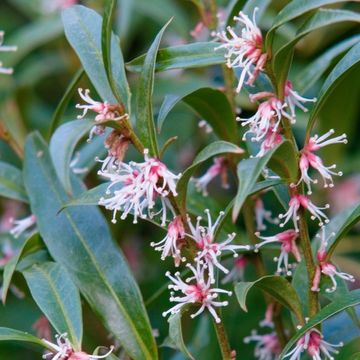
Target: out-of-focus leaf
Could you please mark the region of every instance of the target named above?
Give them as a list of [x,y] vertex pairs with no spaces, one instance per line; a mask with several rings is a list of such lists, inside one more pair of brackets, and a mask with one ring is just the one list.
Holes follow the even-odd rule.
[[21,201],[27,203],[28,199],[24,186],[21,171],[15,167],[7,163],[0,161],[0,196]]
[[49,348],[49,345],[42,340],[28,333],[8,328],[4,327],[0,327],[0,341],[16,341],[32,343],[38,345],[45,348]]
[[273,65],[278,84],[280,87],[279,92],[283,88],[288,75],[289,70],[293,56],[294,46],[303,37],[311,32],[326,26],[340,22],[348,21],[355,22],[360,22],[360,14],[351,11],[328,9],[320,9],[301,26],[296,35],[295,38],[286,44],[276,53],[273,61]]
[[49,128],[48,137],[50,138],[55,130],[61,122],[61,119],[69,103],[69,102],[77,88],[78,84],[82,77],[84,73],[84,69],[79,69],[75,74],[72,80],[65,91],[65,92],[57,107],[51,120],[51,122]]
[[360,352],[353,354],[350,358],[349,360],[360,360]]
[[68,200],[66,193],[57,177],[44,141],[37,133],[29,135],[26,146],[24,166],[24,181],[29,192],[32,211],[37,219],[37,226],[53,258],[67,269],[75,283],[85,298],[107,327],[121,343],[128,354],[135,359],[157,359],[157,350],[140,292],[137,285],[119,248],[115,246],[105,219],[97,208],[89,207],[65,209],[58,215],[59,210]]
[[239,162],[237,169],[237,173],[239,181],[239,185],[236,197],[235,198],[232,216],[233,221],[235,222],[239,214],[241,207],[251,192],[254,185],[264,168],[268,165],[283,179],[289,182],[292,182],[296,180],[297,172],[297,163],[294,149],[291,143],[287,141],[284,142],[268,152],[263,157],[246,159]]
[[249,16],[249,18],[252,18],[253,13],[256,7],[258,9],[257,12],[257,20],[259,20],[265,11],[269,4],[270,4],[271,0],[247,0],[247,1],[242,10],[245,14]]
[[82,323],[82,316],[80,298],[78,290],[72,281],[67,271],[62,265],[52,262],[48,262],[40,264],[34,265],[23,272],[25,278],[29,287],[32,297],[48,319],[58,334],[67,333],[69,340],[76,350],[81,350],[82,336],[83,332]]
[[5,265],[3,275],[3,279],[1,297],[3,304],[5,304],[9,288],[10,288],[11,281],[16,268],[20,260],[29,254],[35,252],[43,247],[43,244],[40,238],[38,233],[35,233],[25,240],[24,244],[22,246],[18,251],[16,255]]
[[335,58],[349,49],[360,41],[360,35],[355,35],[338,43],[337,43],[326,51],[313,61],[309,64],[301,71],[298,74],[295,79],[295,88],[302,92],[304,92],[312,86],[316,81],[320,79],[325,72],[331,65]]
[[344,75],[357,65],[360,61],[360,43],[351,48],[346,54],[333,69],[325,81],[319,93],[318,100],[311,112],[306,131],[306,135],[308,139],[311,134],[312,129],[318,116],[319,112],[325,103],[327,99],[332,92],[340,82]]
[[138,84],[136,108],[136,123],[139,137],[143,144],[150,152],[150,156],[159,156],[159,151],[157,142],[155,125],[153,115],[153,106],[152,106],[156,59],[161,39],[165,31],[171,20],[170,20],[159,32],[151,46],[145,58],[142,70]]
[[297,293],[291,284],[284,278],[280,276],[272,275],[268,275],[270,276],[265,276],[253,282],[240,282],[235,285],[235,293],[239,302],[240,306],[243,310],[247,312],[246,299],[247,295],[251,288],[255,287],[260,289],[271,295],[274,299],[294,313],[298,320],[298,321],[303,322],[303,316],[300,301]]
[[285,355],[289,352],[293,345],[308,331],[332,316],[350,307],[360,304],[360,290],[354,290],[349,293],[336,301],[331,303],[323,308],[304,325],[299,329],[296,333],[288,342],[284,348],[278,359],[283,359]]
[[267,49],[272,45],[275,30],[279,27],[285,24],[285,23],[305,14],[310,11],[324,6],[337,3],[345,2],[348,0],[298,0],[291,2],[281,10],[275,19],[273,24],[267,33],[266,38],[265,45]]
[[183,101],[193,109],[200,117],[208,122],[214,131],[221,139],[232,142],[238,143],[239,141],[238,131],[234,114],[227,98],[225,94],[218,90],[210,88],[200,88],[182,97],[170,95],[166,97],[159,111],[157,122],[158,131],[160,131],[167,115],[179,101]]
[[182,175],[177,185],[178,198],[180,207],[185,208],[186,196],[188,183],[191,177],[198,166],[205,161],[212,157],[216,155],[227,153],[231,153],[241,155],[245,151],[234,144],[228,142],[222,141],[215,141],[207,146],[202,150],[199,153],[195,158],[191,166],[186,169]]
[[[117,103],[116,99],[109,84],[103,60],[103,56],[101,48],[101,36],[102,20],[101,16],[94,11],[81,5],[76,5],[63,10],[62,17],[66,36],[69,42],[79,57],[85,71],[102,99],[111,103]],[[119,44],[118,38],[112,34],[111,41],[111,56],[112,74],[116,82],[116,86],[121,96],[122,102],[127,108],[128,112],[130,108],[130,96],[125,73],[122,53]]]
[[51,139],[49,148],[56,171],[59,178],[68,193],[72,193],[70,177],[71,171],[70,165],[75,148],[77,144],[90,130],[94,126],[94,122],[89,119],[82,119],[68,122],[62,125],[56,130]]
[[[215,51],[214,49],[220,44],[213,42],[201,42],[197,43],[194,43],[159,49],[157,56],[155,70],[158,71],[162,71],[174,69],[181,69],[194,68],[215,65],[225,63],[224,57],[225,51],[221,49]],[[141,72],[146,55],[142,55],[127,63],[126,67],[129,71],[136,72]]]

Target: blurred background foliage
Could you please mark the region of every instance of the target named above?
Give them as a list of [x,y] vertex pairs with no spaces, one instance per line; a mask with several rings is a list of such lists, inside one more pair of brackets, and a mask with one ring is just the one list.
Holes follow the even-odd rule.
[[[51,0],[0,0],[0,29],[6,32],[6,44],[18,45],[18,52],[2,54],[4,65],[14,67],[14,75],[0,77],[0,117],[19,146],[23,146],[26,134],[35,129],[47,136],[54,111],[75,74],[80,67],[79,60],[65,39],[59,11],[48,12]],[[330,193],[323,191],[317,193],[321,203],[331,202],[333,214],[360,200],[360,146],[358,138],[360,133],[360,67],[356,66],[329,98],[321,113],[318,128],[321,133],[333,127],[338,133],[347,132],[349,139],[348,146],[334,146],[324,153],[326,163],[336,162],[345,175],[337,181],[337,188]],[[199,21],[199,15],[191,1],[181,0],[120,0],[114,27],[120,38],[126,62],[145,52],[161,27],[169,18],[175,17],[163,38],[163,47],[198,41],[190,34]],[[136,226],[128,219],[111,226],[114,236],[123,250],[140,285],[153,328],[157,331],[159,345],[166,339],[168,328],[167,321],[159,315],[170,306],[167,292],[163,292],[157,297],[152,296],[165,284],[164,272],[173,266],[170,260],[159,262],[159,255],[149,246],[150,242],[164,237],[163,231],[144,221]],[[162,144],[173,135],[179,138],[166,152],[165,161],[172,170],[182,171],[190,164],[197,152],[213,139],[214,135],[199,127],[200,118],[183,103],[179,103],[168,116],[160,136]],[[304,79],[301,72],[328,49],[351,37],[359,36],[359,28],[350,22],[313,32],[299,42],[290,78],[309,97],[316,95],[324,79],[343,53],[339,53],[319,80]],[[154,106],[157,112],[165,96],[171,94],[181,95],[201,87],[222,87],[220,67],[209,67],[202,69],[167,71],[156,75]],[[231,342],[241,359],[252,359],[253,345],[243,345],[242,339],[254,329],[263,317],[265,305],[258,291],[252,291],[248,301],[250,313],[244,313],[239,307],[234,296],[224,314],[224,320]],[[15,275],[14,282],[16,288],[10,295],[5,306],[0,305],[0,325],[30,332],[36,334],[35,323],[42,314],[32,299],[21,275]],[[197,359],[220,359],[220,354],[216,344],[214,330],[206,315],[196,320],[183,319],[185,339]],[[360,349],[360,330],[350,322],[347,313],[342,313],[326,323],[325,334],[330,342],[355,338],[343,350],[340,359],[348,359],[348,354]],[[345,272],[353,273],[360,280],[360,230],[357,225],[343,240],[334,259]],[[110,345],[113,341],[84,302],[84,348],[90,352],[98,345]],[[204,198],[193,189],[189,197],[192,204],[202,209],[209,207],[213,210],[225,208],[236,189],[223,190],[216,180],[210,187],[211,198]],[[16,202],[1,200],[0,242],[5,243],[9,237],[8,216],[20,217],[29,213],[28,209]],[[24,345],[0,342],[0,359],[40,359],[39,349]],[[91,145],[83,141],[78,148],[81,155],[77,165],[80,169],[86,158],[93,157],[102,149],[102,139],[96,139]],[[275,0],[258,22],[264,31],[269,28],[274,17],[286,1]],[[21,167],[21,161],[5,142],[0,141],[0,160]],[[80,100],[75,94],[61,122],[75,120],[78,113],[74,105]],[[276,214],[282,210],[271,192],[264,196],[265,205]],[[284,39],[291,37],[302,20],[301,18],[279,30]],[[244,116],[249,115],[254,108],[241,94],[236,101]],[[297,140],[301,143],[307,119],[306,114],[299,115],[296,130]],[[162,347],[162,359],[183,359],[183,355]],[[102,13],[103,0],[88,0],[81,3]],[[100,182],[94,169],[85,181],[91,187]],[[359,11],[360,5],[350,2],[337,6]],[[249,281],[255,279],[253,267],[249,264],[245,277]],[[134,95],[137,75],[129,72],[129,80]],[[79,83],[84,89],[92,86],[84,75]],[[274,269],[273,254],[269,251],[268,269]],[[218,1],[220,7],[225,8],[230,1]],[[240,219],[236,231],[242,235],[242,224]],[[206,41],[211,38],[205,32],[200,40]],[[204,172],[210,163],[206,163],[200,173]],[[344,321],[349,325],[344,333]],[[352,287],[360,287],[358,280]],[[134,154],[130,152],[127,158],[133,158]],[[95,99],[95,89],[91,92]],[[273,233],[270,225],[268,231]]]

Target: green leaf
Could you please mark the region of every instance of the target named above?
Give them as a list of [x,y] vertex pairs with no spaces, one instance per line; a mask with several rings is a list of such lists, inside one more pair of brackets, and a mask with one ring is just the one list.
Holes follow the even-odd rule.
[[58,176],[66,191],[70,194],[72,193],[71,181],[70,180],[71,170],[70,165],[76,145],[91,129],[94,125],[94,121],[87,119],[81,119],[68,122],[62,125],[56,130],[51,139],[49,148],[54,165]]
[[348,0],[297,0],[291,2],[280,11],[274,21],[274,23],[267,33],[265,43],[267,50],[272,44],[275,30],[279,27],[285,24],[285,23],[305,14],[310,11],[324,6],[337,3],[345,2]]
[[247,0],[247,1],[243,8],[242,9],[243,12],[249,16],[249,18],[252,18],[253,13],[256,7],[257,9],[258,7],[257,20],[259,20],[265,11],[268,6],[271,2],[271,0]]
[[310,137],[311,132],[314,126],[319,113],[326,101],[330,95],[341,81],[344,76],[360,62],[360,43],[351,48],[346,54],[338,63],[331,72],[325,81],[320,91],[318,96],[318,100],[310,114],[308,123],[306,131],[307,138]]
[[296,180],[297,172],[297,163],[294,149],[291,143],[287,141],[285,141],[268,152],[263,157],[246,159],[239,162],[237,169],[237,173],[239,181],[239,185],[233,208],[232,217],[233,221],[235,222],[238,216],[242,206],[252,190],[254,185],[264,168],[268,165],[283,179],[289,182],[293,182]]
[[[123,57],[114,59],[112,57],[112,45],[117,46],[116,42],[112,43],[115,38],[118,44],[120,41],[112,32],[112,22],[116,10],[117,0],[107,0],[103,16],[101,44],[104,65],[108,81],[113,93],[119,104],[126,104],[127,112],[130,113],[130,100],[131,98],[130,89],[127,82],[124,64]],[[114,68],[112,64],[113,60],[116,61],[116,65],[121,67],[119,75],[122,77],[116,83],[113,73]]]
[[84,191],[84,192],[72,199],[64,205],[64,209],[65,208],[69,206],[73,206],[86,205],[84,206],[98,205],[99,201],[101,197],[105,197],[106,199],[106,190],[110,184],[111,183],[107,182],[99,185],[89,190]]
[[[101,39],[102,19],[100,15],[94,11],[81,5],[76,5],[64,10],[62,14],[62,18],[65,30],[65,34],[69,42],[77,54],[82,64],[85,71],[102,99],[111,103],[116,103],[117,101],[110,86],[105,68],[101,46]],[[113,33],[111,39],[111,71],[113,78],[116,79],[116,84],[112,84],[117,88],[123,103],[127,108],[128,113],[130,108],[130,94],[125,74],[123,58],[118,39]],[[108,67],[106,71],[110,71]]]
[[14,341],[27,342],[35,344],[45,348],[49,348],[49,345],[42,340],[28,333],[8,328],[4,327],[0,327],[0,341]]
[[331,303],[323,308],[302,327],[288,342],[284,348],[278,359],[284,359],[285,354],[287,354],[295,343],[309,330],[315,327],[323,322],[327,319],[336,314],[350,307],[360,304],[360,290],[354,290],[349,293],[336,301]]
[[164,26],[160,31],[153,42],[145,58],[142,70],[138,84],[136,108],[136,123],[139,137],[145,148],[149,149],[150,155],[153,156],[159,156],[158,144],[157,143],[156,133],[153,115],[152,103],[154,83],[156,58],[162,36],[171,20],[164,25]]
[[24,187],[22,175],[21,171],[17,168],[7,163],[0,161],[0,196],[4,196],[3,197],[21,201],[27,203],[28,199],[25,188]]
[[[155,70],[159,72],[162,71],[176,69],[185,69],[202,67],[220,64],[224,64],[225,62],[224,57],[225,51],[221,49],[215,51],[214,49],[219,45],[213,42],[201,42],[197,43],[193,43],[160,49],[157,56]],[[142,70],[146,55],[142,55],[125,64],[127,69],[132,72],[141,72]]]
[[235,293],[239,302],[240,306],[243,310],[247,312],[246,300],[248,292],[254,287],[258,288],[272,296],[275,300],[285,307],[292,311],[297,318],[299,322],[303,322],[303,316],[299,297],[293,286],[284,278],[280,276],[272,275],[268,275],[270,276],[265,276],[253,282],[240,282],[235,285]]
[[181,319],[184,312],[184,311],[179,312],[179,313],[172,315],[171,316],[168,321],[169,323],[169,339],[171,343],[173,343],[176,348],[181,351],[186,358],[192,360],[194,360],[194,358],[189,351],[186,346],[183,338],[182,329]]
[[25,149],[24,174],[25,185],[30,195],[31,212],[36,216],[38,229],[44,240],[52,257],[66,268],[82,294],[110,332],[119,340],[130,357],[136,360],[145,359],[157,359],[157,350],[140,292],[137,285],[119,248],[114,243],[107,222],[99,210],[94,207],[87,207],[66,209],[58,214],[59,209],[69,200],[66,193],[57,177],[44,141],[37,133],[33,133],[28,138]]
[[360,360],[360,352],[356,352],[358,353],[353,354],[350,358],[349,360]]
[[227,153],[231,153],[241,155],[245,151],[234,144],[228,142],[222,141],[215,141],[207,146],[202,150],[198,154],[195,158],[191,166],[187,168],[183,174],[178,182],[177,186],[178,198],[180,207],[185,208],[187,188],[190,179],[196,169],[199,165],[207,160],[212,157],[216,155]]
[[166,97],[159,111],[157,122],[158,131],[159,133],[167,115],[178,102],[183,101],[193,109],[200,117],[208,122],[215,132],[221,139],[232,142],[238,143],[239,141],[238,131],[234,114],[227,98],[225,94],[218,90],[210,88],[201,88],[187,94],[184,96],[177,96],[171,95]]
[[344,10],[324,9],[319,9],[315,14],[305,21],[305,22],[299,29],[294,39],[293,39],[282,47],[275,55],[273,62],[274,71],[280,88],[279,91],[283,88],[288,75],[289,70],[293,56],[294,46],[299,40],[311,32],[326,26],[340,22],[349,21],[360,22],[360,14],[353,12]]
[[10,288],[11,281],[16,268],[20,260],[27,255],[31,253],[35,252],[43,247],[43,244],[37,232],[26,239],[24,243],[15,256],[11,258],[9,262],[5,265],[3,275],[3,279],[1,297],[3,304],[5,304],[9,288]]
[[300,71],[296,77],[294,83],[296,84],[293,86],[301,92],[304,92],[310,88],[315,82],[321,78],[321,77],[331,65],[334,60],[337,57],[359,42],[360,42],[360,35],[355,35],[342,41],[337,43],[326,51]]
[[50,322],[58,334],[67,333],[69,340],[76,350],[80,351],[81,347],[83,330],[82,325],[82,316],[80,298],[78,290],[72,281],[69,274],[62,265],[52,262],[45,262],[45,263],[34,265],[23,272],[23,274],[29,287],[32,297]]
[[66,109],[70,101],[76,90],[81,79],[84,74],[84,70],[83,69],[79,69],[75,74],[72,80],[68,86],[62,98],[57,107],[51,120],[51,122],[49,128],[48,137],[50,138],[55,130],[59,125]]

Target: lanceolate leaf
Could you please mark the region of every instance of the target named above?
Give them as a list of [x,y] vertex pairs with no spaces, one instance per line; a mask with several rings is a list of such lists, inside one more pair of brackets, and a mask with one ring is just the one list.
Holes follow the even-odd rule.
[[12,199],[21,201],[27,203],[28,199],[24,186],[21,171],[15,167],[9,164],[0,161],[0,196]]
[[77,144],[90,130],[94,126],[94,122],[89,119],[81,119],[68,122],[60,126],[53,135],[50,142],[50,151],[52,158],[58,177],[68,193],[72,193],[71,183],[70,179],[71,171],[70,164]]
[[103,183],[89,190],[87,190],[82,193],[64,205],[64,208],[69,206],[90,205],[98,205],[100,198],[105,197],[106,197],[106,191],[110,183],[106,182],[108,183]]
[[350,307],[360,304],[360,290],[354,290],[336,301],[331,303],[323,308],[300,329],[288,342],[284,348],[279,358],[280,359],[284,359],[285,354],[287,354],[297,341],[309,330],[320,324],[332,316]]
[[180,179],[177,185],[179,203],[181,207],[185,208],[186,196],[188,183],[191,177],[198,166],[205,161],[212,157],[216,155],[227,153],[231,153],[240,155],[244,153],[244,150],[233,144],[228,142],[222,141],[215,141],[203,149],[196,157],[193,162],[191,166],[185,170]]
[[67,269],[75,283],[89,304],[102,320],[107,328],[119,339],[125,350],[133,359],[157,359],[157,351],[150,326],[138,287],[119,248],[115,246],[105,219],[96,207],[87,207],[66,209],[59,213],[58,212],[69,199],[59,181],[44,142],[38,134],[29,135],[25,150],[24,180],[29,193],[32,211],[37,219],[37,226],[53,258]]
[[271,275],[269,276],[265,276],[253,282],[240,282],[235,285],[235,292],[241,308],[247,312],[246,299],[247,295],[251,288],[255,287],[260,289],[271,295],[274,299],[294,313],[300,323],[303,321],[303,316],[300,301],[298,295],[292,285],[284,278],[280,276]]
[[[71,45],[79,57],[85,71],[102,99],[111,103],[117,103],[116,99],[109,84],[103,60],[103,56],[101,48],[101,38],[102,20],[101,16],[94,11],[81,5],[76,5],[64,10],[62,16],[66,36]],[[122,52],[121,51],[118,38],[112,34],[111,41],[111,59],[112,73],[113,77],[116,81],[116,86],[123,102],[129,112],[130,99],[130,95],[125,74]]]
[[45,262],[45,263],[34,265],[23,272],[33,298],[37,304],[46,316],[58,334],[67,333],[69,339],[76,350],[81,350],[82,335],[83,331],[82,324],[82,316],[80,298],[78,290],[72,281],[67,271],[62,265],[52,262]]
[[[157,56],[155,70],[158,71],[162,71],[182,68],[180,69],[194,68],[220,64],[225,63],[224,56],[225,51],[221,49],[216,51],[214,50],[219,44],[212,42],[198,42],[200,43],[195,43],[160,49]],[[134,59],[126,64],[126,68],[130,71],[135,72],[141,72],[144,65],[145,55],[142,55]]]
[[44,348],[49,348],[48,344],[47,344],[42,340],[28,333],[8,328],[4,327],[0,327],[0,341],[17,341],[31,343],[38,345]]
[[298,31],[294,39],[293,39],[282,47],[276,54],[274,60],[274,69],[279,85],[282,89],[287,78],[292,59],[295,44],[303,37],[311,32],[323,27],[328,26],[335,23],[347,21],[360,22],[360,15],[354,12],[343,10],[324,9],[320,9],[303,24]]
[[179,96],[170,96],[166,98],[160,109],[157,124],[158,130],[159,132],[167,115],[179,101],[183,101],[193,109],[200,117],[208,122],[216,134],[223,140],[238,143],[239,141],[238,131],[234,113],[225,94],[218,90],[210,88],[201,88],[187,94],[183,97]]
[[360,62],[360,43],[358,43],[343,57],[331,72],[324,83],[319,93],[318,100],[313,109],[310,115],[306,132],[307,138],[309,138],[313,127],[319,113],[326,101],[329,96],[339,83],[344,76]]
[[156,59],[161,39],[165,31],[171,20],[159,31],[144,60],[143,68],[141,74],[138,85],[137,96],[136,116],[137,122],[136,121],[139,137],[145,148],[149,149],[150,155],[155,156],[159,155],[156,133],[153,115],[152,103],[153,89],[154,85],[155,67]]

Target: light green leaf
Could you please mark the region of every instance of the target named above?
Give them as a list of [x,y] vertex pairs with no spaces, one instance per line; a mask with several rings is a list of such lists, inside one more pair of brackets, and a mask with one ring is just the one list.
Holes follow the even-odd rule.
[[69,199],[57,176],[45,143],[37,133],[33,133],[28,138],[25,149],[24,174],[25,185],[30,195],[31,212],[36,216],[38,229],[45,242],[52,257],[66,268],[82,294],[110,332],[119,340],[129,356],[136,360],[148,360],[157,359],[157,350],[140,292],[137,285],[119,248],[114,243],[107,222],[99,210],[94,207],[88,207],[64,209],[61,213],[57,213]]
[[34,265],[23,272],[23,274],[29,287],[32,297],[48,319],[58,334],[67,333],[69,340],[76,350],[80,351],[83,331],[82,324],[82,316],[80,298],[78,290],[72,281],[67,271],[62,265],[52,262],[45,262],[45,263]]
[[[225,51],[221,49],[215,51],[214,48],[220,45],[214,42],[200,42],[198,43],[193,43],[160,49],[157,56],[155,70],[160,72],[161,71],[176,69],[183,69],[203,67],[225,63],[224,55]],[[142,55],[127,63],[126,67],[129,71],[136,72],[141,72],[143,67],[144,61],[146,55]]]
[[21,201],[27,203],[28,199],[24,186],[21,171],[17,168],[7,163],[0,161],[0,196],[4,196],[3,197]]
[[4,327],[0,327],[0,341],[16,341],[32,343],[38,345],[45,348],[49,348],[49,345],[42,340],[28,333],[8,328]]
[[360,290],[354,290],[349,293],[336,301],[331,303],[323,308],[302,327],[288,342],[284,348],[278,359],[284,359],[285,354],[287,354],[293,346],[306,332],[320,324],[332,316],[350,307],[360,304]]
[[243,310],[247,312],[246,300],[248,292],[254,287],[258,288],[272,296],[275,300],[285,307],[292,311],[297,318],[299,322],[303,322],[303,316],[300,301],[297,293],[291,284],[284,278],[280,276],[272,275],[268,275],[270,276],[265,276],[253,282],[240,282],[235,285],[235,293],[239,302],[240,306]]
[[170,20],[159,32],[146,55],[138,84],[136,108],[136,124],[140,140],[141,140],[145,148],[149,149],[150,155],[153,156],[159,156],[159,153],[154,122],[152,104],[156,59],[161,39],[165,31],[171,20]]

